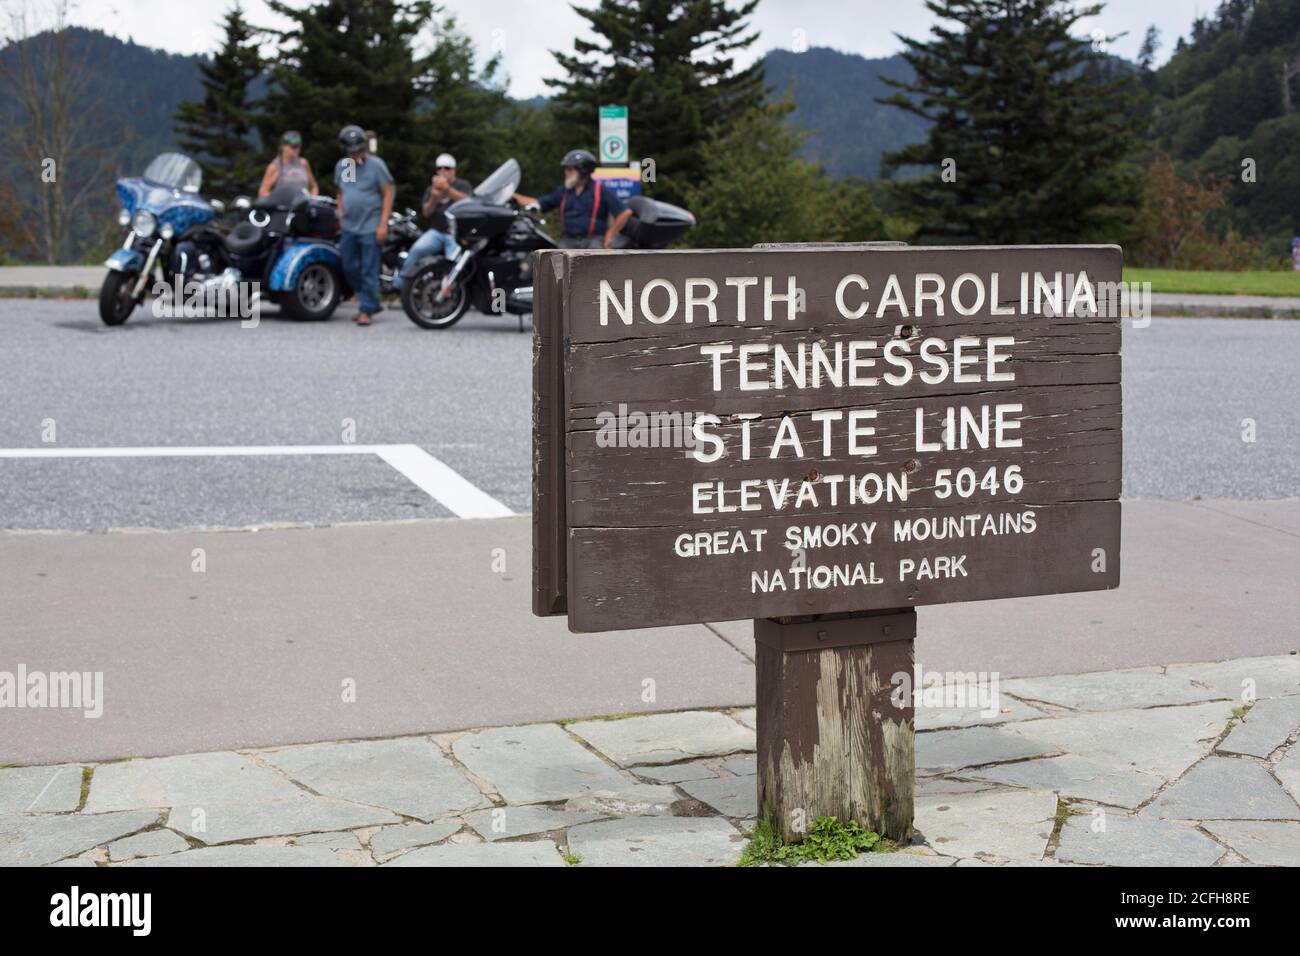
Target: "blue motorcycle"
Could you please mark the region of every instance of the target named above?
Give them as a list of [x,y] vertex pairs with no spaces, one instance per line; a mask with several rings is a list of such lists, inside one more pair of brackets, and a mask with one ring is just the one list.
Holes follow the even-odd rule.
[[188,156],[166,152],[153,159],[141,177],[120,179],[115,187],[123,206],[118,222],[130,229],[124,243],[104,262],[109,270],[100,292],[99,311],[105,325],[122,325],[149,293],[161,294],[160,285],[176,291],[177,298],[204,303],[237,301],[241,312],[267,299],[298,319],[327,320],[348,292],[336,241],[339,228],[333,200],[278,190],[259,200],[236,199],[235,208],[247,218],[226,234],[216,228],[217,215],[226,209],[221,201],[206,201],[199,195],[202,179],[200,167]]

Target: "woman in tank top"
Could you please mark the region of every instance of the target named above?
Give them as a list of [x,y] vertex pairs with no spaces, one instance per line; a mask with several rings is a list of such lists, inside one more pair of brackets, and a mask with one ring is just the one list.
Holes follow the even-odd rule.
[[306,158],[301,156],[301,135],[296,131],[291,130],[285,132],[282,137],[277,157],[268,165],[258,191],[259,198],[267,196],[272,190],[279,186],[285,186],[297,189],[304,189],[314,196],[319,194],[318,186],[310,165]]

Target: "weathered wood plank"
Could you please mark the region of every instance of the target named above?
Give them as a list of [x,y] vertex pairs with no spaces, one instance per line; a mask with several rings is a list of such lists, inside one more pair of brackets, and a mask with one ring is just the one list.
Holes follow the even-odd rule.
[[564,462],[564,420],[566,413],[563,367],[563,308],[565,259],[553,251],[540,251],[533,256],[534,296],[533,351],[533,613],[540,616],[565,613],[567,593],[565,543],[567,537]]
[[[1120,578],[1120,504],[1117,500],[1055,504],[1008,504],[916,509],[878,518],[872,543],[804,549],[804,569],[796,568],[797,556],[785,547],[786,529],[873,520],[847,508],[815,519],[765,518],[745,522],[745,537],[763,532],[764,550],[681,558],[673,552],[680,535],[693,533],[679,522],[661,527],[572,528],[569,541],[570,583],[569,627],[576,631],[634,627],[645,621],[674,625],[700,621],[702,613],[714,620],[862,610],[1105,589],[1118,586]],[[895,542],[894,521],[929,523],[932,519],[946,538]],[[1006,515],[1019,518],[1023,529],[1029,512],[1036,530],[1030,533],[991,533],[970,537],[970,526],[1004,525]],[[924,560],[937,575],[937,557],[966,555],[954,576],[919,577]],[[825,587],[808,587],[804,580],[821,567],[833,569]],[[950,516],[967,529],[966,537],[952,537]],[[755,586],[753,574],[767,575],[768,592]],[[916,562],[908,576],[902,576],[900,562],[905,558]],[[772,585],[779,570],[783,587]]]
[[[570,346],[630,339],[661,345],[673,340],[699,343],[744,327],[792,328],[813,326],[831,331],[870,327],[868,318],[850,319],[840,316],[835,299],[838,278],[848,274],[860,275],[868,282],[870,300],[879,302],[889,274],[940,274],[952,279],[966,273],[982,276],[999,275],[997,306],[1007,308],[1019,299],[1019,272],[1087,274],[1092,280],[1119,281],[1123,257],[1117,246],[1024,246],[1014,247],[868,247],[744,250],[678,250],[651,252],[572,252],[569,324]],[[697,321],[649,325],[638,321],[629,327],[618,321],[600,325],[598,283],[603,278],[618,284],[630,279],[637,294],[650,281],[666,277],[679,283],[691,278],[718,279],[717,322],[707,322],[704,310],[696,309]],[[790,275],[804,294],[804,307],[797,322],[786,322],[782,316],[764,323],[761,305],[764,279],[771,278],[775,289],[784,292]],[[927,335],[939,322],[989,319],[995,325],[993,298],[989,297],[971,316],[961,316],[948,309],[945,316],[905,314],[890,306],[883,316],[890,322],[918,324]],[[746,287],[747,322],[739,323],[735,294],[720,278],[757,276],[758,284]],[[1062,315],[1053,321],[1067,325],[1088,325],[1096,320],[1083,316]],[[854,306],[860,301],[859,288],[845,289],[845,301]],[[659,309],[667,299],[666,294],[651,294],[651,305]],[[1119,331],[1115,324],[1113,353],[1118,351]],[[679,294],[679,304],[684,311],[684,295]]]
[[[568,489],[573,527],[662,525],[666,514],[696,523],[748,519],[750,514],[723,516],[691,513],[690,486],[695,482],[737,482],[746,478],[790,482],[792,499],[800,482],[811,476],[828,505],[831,489],[825,476],[872,473],[896,476],[907,483],[907,502],[885,500],[857,505],[864,516],[944,504],[934,496],[937,468],[953,465],[954,452],[918,453],[915,449],[915,410],[922,408],[927,435],[939,434],[947,408],[957,403],[947,398],[876,401],[875,434],[869,439],[879,450],[869,457],[849,455],[842,436],[836,436],[830,456],[822,454],[824,425],[801,413],[792,417],[793,427],[808,456],[794,459],[786,449],[781,457],[769,458],[781,419],[770,417],[750,420],[751,459],[742,458],[742,424],[731,421],[712,430],[723,439],[730,454],[710,464],[699,464],[685,449],[601,446],[602,436],[594,420],[581,430],[570,425]],[[1022,493],[1000,491],[995,500],[1050,502],[1117,498],[1121,490],[1122,412],[1119,385],[1026,389],[997,396],[995,400],[1023,405],[1019,431],[1023,445],[1014,456],[1024,482]],[[971,448],[960,453],[960,464],[983,475],[988,468],[1009,464],[1007,450]],[[793,502],[782,512],[793,519],[813,519],[822,508],[793,508]],[[764,485],[761,515],[775,510]],[[629,508],[629,496],[636,498],[637,507]]]

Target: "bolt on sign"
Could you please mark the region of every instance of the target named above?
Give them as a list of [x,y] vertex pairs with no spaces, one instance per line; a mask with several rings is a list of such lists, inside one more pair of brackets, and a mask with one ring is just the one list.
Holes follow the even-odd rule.
[[732,251],[545,251],[537,259],[534,379],[534,612],[566,615],[577,632],[745,618],[775,618],[1113,588],[1119,583],[1121,452],[1120,323],[1112,294],[1122,276],[1118,246],[938,247],[812,245]]

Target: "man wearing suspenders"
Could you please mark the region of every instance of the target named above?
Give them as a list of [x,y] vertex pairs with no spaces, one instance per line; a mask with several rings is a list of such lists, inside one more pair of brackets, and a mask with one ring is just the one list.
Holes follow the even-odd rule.
[[559,208],[563,232],[560,244],[562,248],[620,248],[628,243],[620,233],[632,213],[613,191],[603,188],[601,181],[591,179],[597,165],[596,159],[589,151],[578,149],[567,152],[561,163],[564,173],[564,184],[536,199],[516,193],[514,198],[522,204],[538,204],[542,211]]

